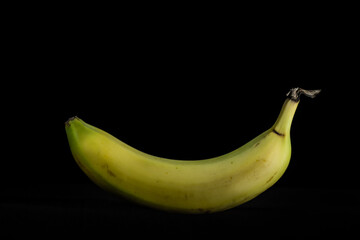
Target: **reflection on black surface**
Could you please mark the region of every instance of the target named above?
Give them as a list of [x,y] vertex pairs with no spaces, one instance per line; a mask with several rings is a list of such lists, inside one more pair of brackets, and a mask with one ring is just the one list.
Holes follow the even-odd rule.
[[105,232],[108,234],[117,232],[122,234],[160,234],[164,237],[197,236],[222,236],[234,234],[260,236],[266,235],[270,236],[285,235],[297,236],[310,235],[327,235],[336,232],[342,234],[353,232],[359,221],[360,213],[359,194],[351,190],[331,189],[297,189],[274,187],[270,189],[251,201],[233,209],[218,213],[201,215],[189,215],[164,212],[141,206],[105,192],[94,185],[37,185],[22,189],[8,189],[1,193],[2,221],[7,225],[28,227],[33,231],[40,230],[44,231],[62,229],[68,231],[78,231],[82,233]]

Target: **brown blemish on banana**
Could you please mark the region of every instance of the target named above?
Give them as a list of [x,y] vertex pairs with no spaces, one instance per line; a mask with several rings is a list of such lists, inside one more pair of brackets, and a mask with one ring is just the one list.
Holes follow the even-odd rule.
[[259,142],[255,144],[254,147],[255,148],[261,143]]
[[273,128],[273,132],[278,135],[278,136],[283,137],[286,135],[282,133],[281,133],[274,129]]
[[116,179],[116,175],[109,169],[108,164],[105,164],[101,166],[106,170],[107,174],[111,176],[111,177],[115,177]]
[[107,168],[107,172],[110,176],[115,177],[117,176],[113,173],[113,172],[108,169]]
[[268,161],[265,159],[257,159],[256,162],[260,162],[261,160],[261,162],[266,163]]
[[276,176],[277,172],[276,172],[266,181],[266,185],[268,183]]
[[184,199],[187,200],[191,199],[193,196],[193,194],[189,192],[190,193],[186,193],[185,191],[184,195]]

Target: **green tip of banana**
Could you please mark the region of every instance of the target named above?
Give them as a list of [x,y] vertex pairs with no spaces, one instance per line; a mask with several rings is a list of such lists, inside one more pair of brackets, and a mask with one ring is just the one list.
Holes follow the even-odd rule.
[[80,119],[76,116],[72,117],[70,117],[65,123],[65,127],[70,127],[71,122],[75,120],[76,119]]
[[232,208],[251,200],[269,188],[277,182],[286,170],[291,156],[290,128],[301,94],[312,98],[319,94],[321,90],[306,90],[299,88],[293,88],[288,93],[277,120],[273,126],[241,147],[227,154],[210,159],[187,161],[162,158],[142,152],[126,144],[108,133],[85,122],[75,116],[64,122],[71,151],[76,162],[86,175],[96,184],[106,190],[115,193],[142,204],[159,209],[176,212],[197,214],[217,212]]

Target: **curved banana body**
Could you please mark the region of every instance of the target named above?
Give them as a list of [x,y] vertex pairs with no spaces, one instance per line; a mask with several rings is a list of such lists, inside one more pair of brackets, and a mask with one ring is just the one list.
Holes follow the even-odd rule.
[[79,166],[87,175],[90,179],[104,189],[129,198],[133,200],[149,206],[166,210],[188,213],[200,213],[222,211],[236,206],[252,199],[273,185],[284,173],[289,163],[291,153],[290,128],[293,117],[299,102],[287,97],[276,123],[271,128],[241,147],[225,155],[209,159],[189,161],[166,159],[150,155],[135,149],[102,130],[88,124],[76,117],[70,119],[66,123],[66,131],[73,156]]

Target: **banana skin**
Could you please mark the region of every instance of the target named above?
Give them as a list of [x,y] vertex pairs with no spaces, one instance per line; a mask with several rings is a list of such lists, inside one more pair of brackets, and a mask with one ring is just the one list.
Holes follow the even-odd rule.
[[85,122],[77,117],[70,118],[65,124],[66,131],[71,151],[76,162],[86,175],[95,183],[103,189],[128,198],[142,204],[159,209],[184,213],[208,213],[222,211],[238,206],[254,198],[277,182],[284,173],[289,163],[291,154],[290,128],[297,107],[300,101],[299,96],[303,94],[310,97],[316,96],[321,90],[306,90],[299,88],[293,88],[289,92],[275,123],[271,128],[239,148],[227,154],[217,157],[204,160],[197,160],[189,161],[169,159],[153,156],[140,151],[126,144],[108,133]]

